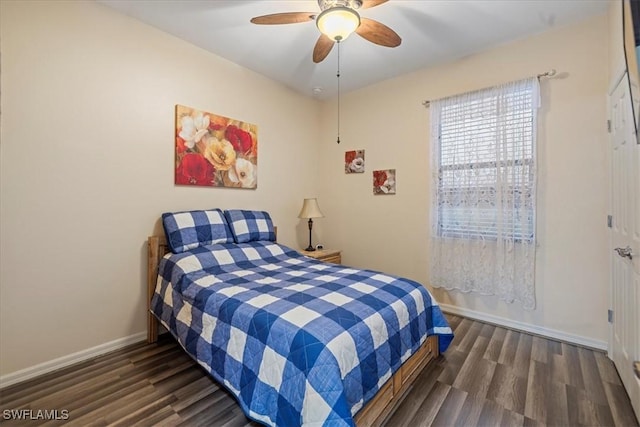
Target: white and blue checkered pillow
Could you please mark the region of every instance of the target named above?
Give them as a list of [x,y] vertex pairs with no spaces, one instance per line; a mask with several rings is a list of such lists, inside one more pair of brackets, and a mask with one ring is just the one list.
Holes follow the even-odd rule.
[[214,209],[212,210],[201,210],[171,213],[163,213],[162,218],[167,241],[173,253],[179,253],[202,246],[220,243],[233,243],[233,236],[223,213],[220,209]]
[[234,237],[236,243],[242,243],[254,241],[276,241],[275,231],[272,220],[268,212],[263,211],[245,210],[226,210],[224,213]]

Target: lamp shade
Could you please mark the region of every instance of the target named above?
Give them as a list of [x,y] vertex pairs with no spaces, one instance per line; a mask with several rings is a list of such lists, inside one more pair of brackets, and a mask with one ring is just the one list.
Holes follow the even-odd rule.
[[350,8],[341,6],[337,6],[325,10],[317,17],[316,22],[318,29],[330,39],[336,41],[340,41],[344,40],[360,26],[360,16],[356,11]]
[[301,210],[297,218],[317,218],[324,217],[318,205],[316,198],[309,198],[304,200],[303,205]]

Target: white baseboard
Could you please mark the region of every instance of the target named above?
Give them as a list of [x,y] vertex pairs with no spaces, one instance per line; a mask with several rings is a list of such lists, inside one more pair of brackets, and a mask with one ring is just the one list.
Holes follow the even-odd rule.
[[28,380],[33,378],[68,366],[77,363],[82,362],[87,360],[127,346],[145,340],[147,336],[146,332],[142,332],[126,337],[122,338],[87,349],[65,356],[30,367],[6,375],[0,376],[0,389]]
[[600,350],[607,351],[608,346],[607,342],[548,328],[542,327],[489,314],[469,309],[457,307],[452,305],[438,303],[443,312],[462,316],[512,329],[526,332],[573,344]]

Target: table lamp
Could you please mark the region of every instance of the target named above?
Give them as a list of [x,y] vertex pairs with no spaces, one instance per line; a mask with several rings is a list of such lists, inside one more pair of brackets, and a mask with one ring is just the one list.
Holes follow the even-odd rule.
[[304,250],[309,251],[314,251],[315,249],[312,245],[312,236],[313,218],[319,218],[324,216],[320,210],[316,198],[309,198],[304,200],[302,208],[297,218],[308,218],[309,238],[309,246]]

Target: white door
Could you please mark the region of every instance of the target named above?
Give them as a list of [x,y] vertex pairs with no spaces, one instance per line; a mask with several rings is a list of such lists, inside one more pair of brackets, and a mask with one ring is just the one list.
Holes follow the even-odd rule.
[[629,96],[629,86],[626,73],[610,96],[612,145],[611,160],[611,207],[612,219],[611,230],[612,252],[612,270],[611,299],[613,314],[613,320],[610,347],[610,353],[630,398],[636,415],[640,418],[640,379],[634,375],[633,362],[640,359],[640,176],[640,145],[637,145]]

